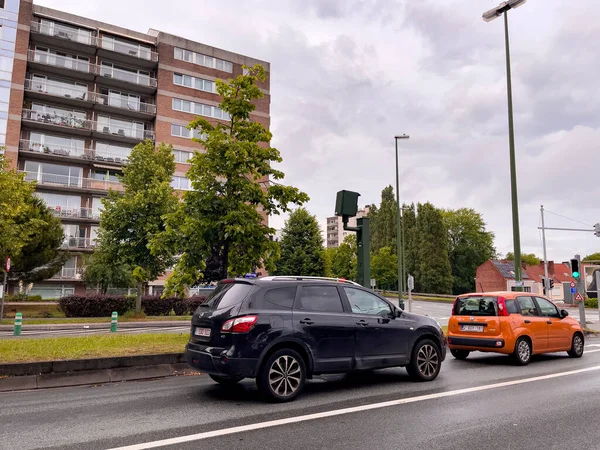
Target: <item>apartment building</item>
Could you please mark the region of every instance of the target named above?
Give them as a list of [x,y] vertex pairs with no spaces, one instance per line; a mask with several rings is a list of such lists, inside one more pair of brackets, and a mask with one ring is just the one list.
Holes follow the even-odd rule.
[[[350,231],[345,231],[343,228],[343,224],[342,217],[335,216],[327,218],[326,233],[326,245],[328,248],[333,247],[338,247],[343,241],[345,237],[356,232]],[[349,218],[348,225],[350,227],[357,227],[357,219],[368,216],[370,209],[370,205],[366,205],[363,209],[358,209],[356,216]]]
[[[0,143],[16,168],[26,174],[26,179],[37,181],[37,193],[63,222],[65,233],[63,248],[72,254],[71,258],[53,278],[34,285],[33,292],[47,298],[86,291],[81,278],[83,255],[93,252],[102,207],[101,200],[111,190],[123,190],[117,177],[126,163],[132,148],[141,141],[148,139],[173,145],[176,165],[173,187],[180,192],[191,189],[186,174],[190,157],[202,148],[190,140],[195,135],[185,127],[196,116],[202,116],[214,123],[229,120],[228,114],[220,109],[215,80],[234,77],[242,73],[242,65],[262,64],[269,73],[269,63],[151,29],[143,33],[33,4],[31,0],[0,0]],[[270,96],[268,80],[260,86],[266,96],[258,102],[252,119],[269,128],[270,123]],[[164,280],[158,280],[154,285],[159,289]]]

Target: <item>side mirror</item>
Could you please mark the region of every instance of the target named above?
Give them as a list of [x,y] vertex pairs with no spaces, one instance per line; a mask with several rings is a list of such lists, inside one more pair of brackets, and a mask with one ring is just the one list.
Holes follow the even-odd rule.
[[398,308],[399,309],[394,309],[394,317],[398,318],[402,316],[402,309]]
[[560,314],[561,318],[564,318],[568,316],[569,315],[568,311],[567,311],[563,309],[561,311],[560,309]]

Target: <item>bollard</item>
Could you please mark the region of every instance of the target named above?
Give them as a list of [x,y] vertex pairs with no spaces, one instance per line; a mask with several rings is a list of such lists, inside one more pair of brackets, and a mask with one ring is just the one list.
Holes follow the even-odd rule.
[[116,332],[117,330],[117,324],[118,314],[117,312],[113,312],[112,314],[111,323],[111,332]]
[[14,336],[19,336],[21,335],[22,321],[22,313],[16,313],[15,317],[14,328]]

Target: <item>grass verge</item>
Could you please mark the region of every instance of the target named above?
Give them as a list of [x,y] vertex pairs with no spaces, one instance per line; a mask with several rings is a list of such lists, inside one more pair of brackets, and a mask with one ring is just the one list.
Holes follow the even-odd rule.
[[[103,318],[65,318],[51,319],[31,318],[23,317],[23,324],[28,325],[38,325],[61,324],[79,324],[102,323],[111,323],[111,317]],[[122,316],[118,318],[118,323],[129,322],[151,322],[174,321],[187,321],[191,320],[191,316],[153,316],[141,318],[129,317],[124,317]],[[15,320],[9,320],[5,319],[0,321],[0,325],[13,325]]]
[[19,363],[109,357],[129,356],[138,355],[183,352],[189,337],[188,333],[182,334],[142,334],[132,335],[126,334],[74,337],[45,338],[41,339],[32,338],[0,340],[0,362],[5,363]]

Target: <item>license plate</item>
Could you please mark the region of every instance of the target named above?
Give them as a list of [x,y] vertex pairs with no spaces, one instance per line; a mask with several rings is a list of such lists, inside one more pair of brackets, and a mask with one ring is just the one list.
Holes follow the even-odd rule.
[[195,327],[194,335],[200,337],[210,337],[211,333],[211,329],[209,328],[201,328],[197,327],[196,329]]
[[462,331],[481,332],[485,331],[484,330],[484,327],[479,325],[462,325]]

